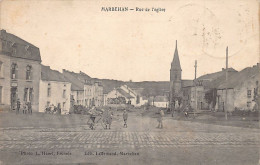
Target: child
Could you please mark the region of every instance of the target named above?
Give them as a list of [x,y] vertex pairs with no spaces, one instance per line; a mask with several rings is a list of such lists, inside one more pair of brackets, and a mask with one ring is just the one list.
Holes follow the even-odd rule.
[[124,127],[128,128],[127,127],[127,124],[128,114],[126,110],[124,110],[123,117],[124,123]]

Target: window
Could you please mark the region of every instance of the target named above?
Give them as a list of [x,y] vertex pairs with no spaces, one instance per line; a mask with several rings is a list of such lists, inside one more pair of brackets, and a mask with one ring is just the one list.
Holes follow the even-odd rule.
[[3,77],[3,72],[2,69],[3,71],[2,67],[3,63],[0,61],[0,77]]
[[52,84],[48,83],[47,94],[48,97],[52,96],[51,95],[51,85]]
[[48,100],[46,105],[47,105],[48,108],[50,106],[50,102]]
[[66,102],[63,102],[63,108],[65,108],[66,104]]
[[27,102],[28,92],[28,88],[25,88],[24,91],[24,101]]
[[251,106],[251,102],[247,102],[247,107],[250,108]]
[[29,101],[32,102],[33,100],[33,88],[30,88],[29,91]]
[[26,67],[26,80],[31,80],[32,68],[32,66],[28,65]]
[[14,62],[11,66],[11,79],[16,79],[17,77],[17,64],[15,63]]
[[66,90],[64,88],[63,93],[63,98],[66,98]]
[[0,105],[2,102],[2,86],[0,86]]
[[247,90],[247,97],[250,98],[251,98],[251,90]]

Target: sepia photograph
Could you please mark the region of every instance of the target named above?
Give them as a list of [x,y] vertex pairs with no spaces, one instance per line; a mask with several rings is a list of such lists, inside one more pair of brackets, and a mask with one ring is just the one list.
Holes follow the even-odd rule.
[[260,86],[260,57],[259,44],[260,0],[121,0],[0,0],[0,165],[146,165],[260,165],[260,130],[259,126]]

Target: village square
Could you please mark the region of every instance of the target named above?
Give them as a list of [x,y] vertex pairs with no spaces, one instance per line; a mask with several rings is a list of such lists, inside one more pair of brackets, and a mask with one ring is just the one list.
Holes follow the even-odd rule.
[[[218,72],[210,73],[197,77],[196,72],[199,61],[194,61],[194,80],[182,80],[181,54],[178,50],[178,44],[176,40],[173,61],[169,61],[170,69],[169,82],[137,82],[92,78],[86,73],[82,72],[76,73],[65,68],[61,72],[54,70],[49,66],[42,65],[40,49],[32,44],[5,30],[1,30],[0,37],[1,41],[0,68],[0,101],[1,113],[0,118],[1,124],[0,147],[1,163],[22,164],[27,164],[31,162],[44,163],[86,163],[117,164],[124,160],[126,164],[133,164],[141,161],[144,164],[168,164],[172,161],[182,164],[258,164],[259,154],[259,63],[238,71],[225,64]],[[228,55],[228,47],[224,52]]]

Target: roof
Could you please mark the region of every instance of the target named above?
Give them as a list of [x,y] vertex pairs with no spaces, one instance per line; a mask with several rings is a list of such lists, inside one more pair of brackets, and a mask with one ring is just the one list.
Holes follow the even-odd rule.
[[[226,74],[226,69],[223,68],[222,71],[217,72],[203,75],[196,79],[201,80],[209,80],[211,81],[216,79]],[[237,72],[236,70],[232,68],[228,68],[228,72],[232,74],[232,72]]]
[[59,72],[55,70],[50,69],[50,68],[51,67],[42,65],[41,68],[41,79],[45,81],[53,81],[64,82],[68,82],[68,81],[64,76],[64,75]]
[[[2,46],[1,53],[2,53],[11,57],[21,58],[31,60],[38,61],[42,62],[41,61],[40,51],[39,48],[24,40],[10,33],[8,33],[4,30],[1,30],[0,33],[0,38]],[[14,51],[15,49],[15,53],[13,53]]]
[[237,73],[232,75],[229,75],[228,82],[227,84],[225,80],[221,81],[223,82],[218,86],[218,89],[230,88],[234,88],[240,85],[248,80],[252,77],[255,76],[259,77],[260,67],[259,69],[259,64],[256,65],[258,66],[248,67]]
[[123,90],[124,89],[119,88],[117,89],[116,89],[120,94],[129,99],[131,98],[135,98],[132,96],[128,93]]
[[180,81],[182,82],[182,87],[186,87],[193,86],[194,85],[194,81],[192,80],[184,80]]
[[62,73],[66,79],[70,82],[71,82],[71,90],[76,91],[80,91],[84,90],[84,83],[79,79],[78,78],[76,74],[78,73],[71,72],[64,69],[63,68],[63,73]]
[[178,53],[177,44],[177,39],[176,42],[176,46],[174,54],[174,56],[173,60],[171,64],[171,69],[178,69],[179,70],[180,69],[181,71],[181,67]]
[[168,97],[166,96],[157,96],[154,98],[154,102],[168,102]]

